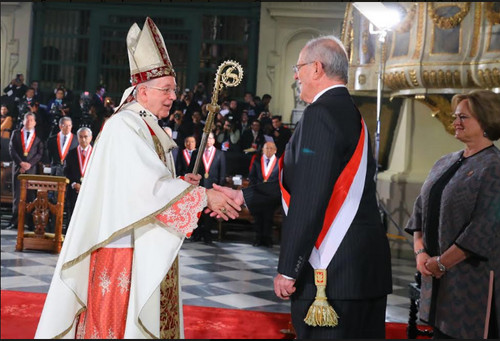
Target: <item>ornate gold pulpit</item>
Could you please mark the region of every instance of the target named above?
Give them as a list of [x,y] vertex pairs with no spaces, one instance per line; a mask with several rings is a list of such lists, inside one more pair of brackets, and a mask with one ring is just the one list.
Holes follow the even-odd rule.
[[[18,233],[17,238],[16,251],[22,251],[25,249],[48,251],[55,253],[59,253],[61,249],[63,240],[62,229],[66,188],[69,181],[66,177],[56,176],[20,174],[18,178],[20,182],[20,194],[18,224]],[[24,232],[25,213],[31,213],[33,217],[33,221],[35,228],[35,232]],[[55,233],[45,233],[51,213],[55,218]],[[37,190],[36,198],[30,203],[26,202],[28,190]],[[57,192],[57,202],[54,204],[49,201],[49,191]]]

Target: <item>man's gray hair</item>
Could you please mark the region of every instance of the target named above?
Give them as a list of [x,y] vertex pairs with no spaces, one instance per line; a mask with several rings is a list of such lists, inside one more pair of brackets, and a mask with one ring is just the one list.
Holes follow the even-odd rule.
[[28,111],[25,115],[24,113],[23,120],[27,119],[28,116],[33,116],[36,121],[36,117],[35,113],[34,113],[30,111],[29,113]]
[[77,135],[78,137],[80,133],[84,131],[88,132],[90,135],[91,137],[92,135],[92,130],[90,128],[86,127],[82,127],[77,130]]
[[307,62],[317,61],[321,62],[328,78],[338,78],[347,83],[348,79],[348,71],[349,65],[347,53],[343,44],[338,38],[332,35],[331,35],[314,38],[307,42],[304,48],[304,61]]
[[137,97],[138,89],[141,87],[156,86],[159,78],[155,78],[144,82],[142,82],[136,85],[135,89],[133,90],[132,95],[135,98],[133,99],[137,99]]
[[60,126],[63,125],[64,122],[67,121],[71,122],[72,124],[72,120],[71,117],[67,116],[64,116],[59,119],[59,124]]

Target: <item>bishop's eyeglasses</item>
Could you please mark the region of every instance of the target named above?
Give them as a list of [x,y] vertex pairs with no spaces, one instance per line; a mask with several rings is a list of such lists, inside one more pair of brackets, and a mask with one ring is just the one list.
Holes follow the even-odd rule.
[[164,88],[152,86],[148,86],[146,87],[151,88],[165,92],[167,94],[171,93],[176,94],[178,93],[178,89],[177,88],[171,89],[173,88]]

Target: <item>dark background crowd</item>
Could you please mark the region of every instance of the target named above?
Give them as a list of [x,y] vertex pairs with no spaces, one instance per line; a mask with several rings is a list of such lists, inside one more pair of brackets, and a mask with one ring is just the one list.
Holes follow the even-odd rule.
[[[100,84],[92,91],[85,91],[78,97],[66,86],[64,80],[57,81],[54,88],[48,91],[40,90],[37,79],[26,85],[23,74],[18,74],[4,89],[1,99],[2,111],[2,161],[9,161],[8,150],[8,140],[13,130],[22,128],[23,117],[28,112],[33,112],[36,117],[36,133],[44,142],[59,132],[59,118],[66,116],[71,117],[73,125],[72,133],[85,126],[91,129],[95,140],[106,119],[112,116],[116,103],[113,98],[106,96],[106,85]],[[251,163],[255,156],[260,155],[265,142],[274,141],[277,147],[277,157],[281,155],[292,131],[282,123],[281,116],[272,114],[268,108],[273,96],[266,94],[260,97],[246,91],[243,99],[233,98],[220,94],[219,99],[220,112],[216,115],[212,131],[216,139],[215,147],[223,151],[226,157],[226,176],[238,174],[244,177],[248,175]],[[207,105],[211,100],[211,94],[202,82],[198,82],[193,89],[186,88],[177,92],[177,99],[171,109],[169,118],[159,121],[160,126],[171,128],[173,138],[179,147],[179,155],[184,146],[184,139],[189,136],[195,136],[197,149],[199,146],[208,113]],[[48,156],[46,152],[41,164],[49,164]]]
[[[2,135],[2,162],[10,162],[15,166],[8,148],[14,131],[23,129],[24,116],[28,113],[33,113],[36,118],[35,133],[42,143],[43,156],[31,174],[64,175],[64,172],[54,172],[55,168],[65,168],[66,160],[57,158],[57,148],[52,148],[60,132],[66,136],[69,123],[75,138],[69,148],[69,152],[77,147],[77,131],[84,126],[91,130],[91,145],[94,143],[105,122],[113,113],[118,102],[106,95],[106,85],[98,84],[93,91],[84,91],[79,96],[67,87],[64,80],[57,81],[53,89],[46,91],[39,88],[39,82],[35,80],[26,85],[23,74],[18,74],[4,89],[1,99]],[[243,187],[250,183],[249,174],[254,162],[259,166],[265,143],[274,141],[276,157],[280,158],[292,133],[291,129],[283,124],[281,116],[272,114],[268,108],[273,96],[266,94],[258,96],[246,91],[243,98],[232,98],[223,92],[219,96],[219,111],[215,116],[211,132],[215,141],[213,145],[222,156],[222,166],[212,167],[210,173],[219,185],[238,185],[232,181],[234,176],[239,174]],[[187,148],[190,154],[199,148],[208,114],[207,106],[211,101],[212,96],[203,82],[198,82],[192,89],[188,88],[177,90],[177,98],[171,108],[169,117],[158,122],[179,146],[173,152],[176,164],[176,174],[181,176],[188,172],[192,172],[195,157],[190,160],[191,169],[184,159],[183,149]],[[11,168],[3,163],[2,170],[2,190],[12,188],[12,197],[19,198],[17,179],[11,181],[11,173],[5,171]],[[17,203],[13,204],[13,218],[9,228],[17,228]],[[70,205],[65,204],[65,227],[69,222]],[[202,218],[201,223],[213,228],[216,221]],[[211,234],[207,233],[204,237],[204,242],[211,242]],[[275,208],[270,208],[269,221]],[[60,120],[65,117],[72,119],[68,122]],[[29,220],[28,228],[33,228]],[[194,151],[192,142],[193,138],[195,142]],[[68,187],[68,193],[74,189]],[[264,245],[257,242],[253,245]],[[272,245],[272,241],[265,245]]]

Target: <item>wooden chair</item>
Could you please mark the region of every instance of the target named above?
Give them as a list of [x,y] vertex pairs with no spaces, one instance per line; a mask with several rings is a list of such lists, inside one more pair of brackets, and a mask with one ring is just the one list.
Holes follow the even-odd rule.
[[1,188],[0,201],[1,203],[12,204],[13,197],[12,190],[12,161],[0,161],[0,190]]
[[[26,249],[49,251],[53,253],[60,253],[63,240],[62,229],[66,188],[69,181],[67,178],[59,176],[35,175],[22,174],[18,176],[20,183],[20,194],[18,224],[18,233],[17,238],[16,251],[22,251]],[[25,214],[31,212],[35,228],[35,232],[24,232]],[[45,233],[51,213],[55,218],[55,233]],[[37,196],[32,202],[28,203],[26,201],[28,190],[37,190]],[[57,191],[57,203],[54,204],[49,201],[48,191]]]

